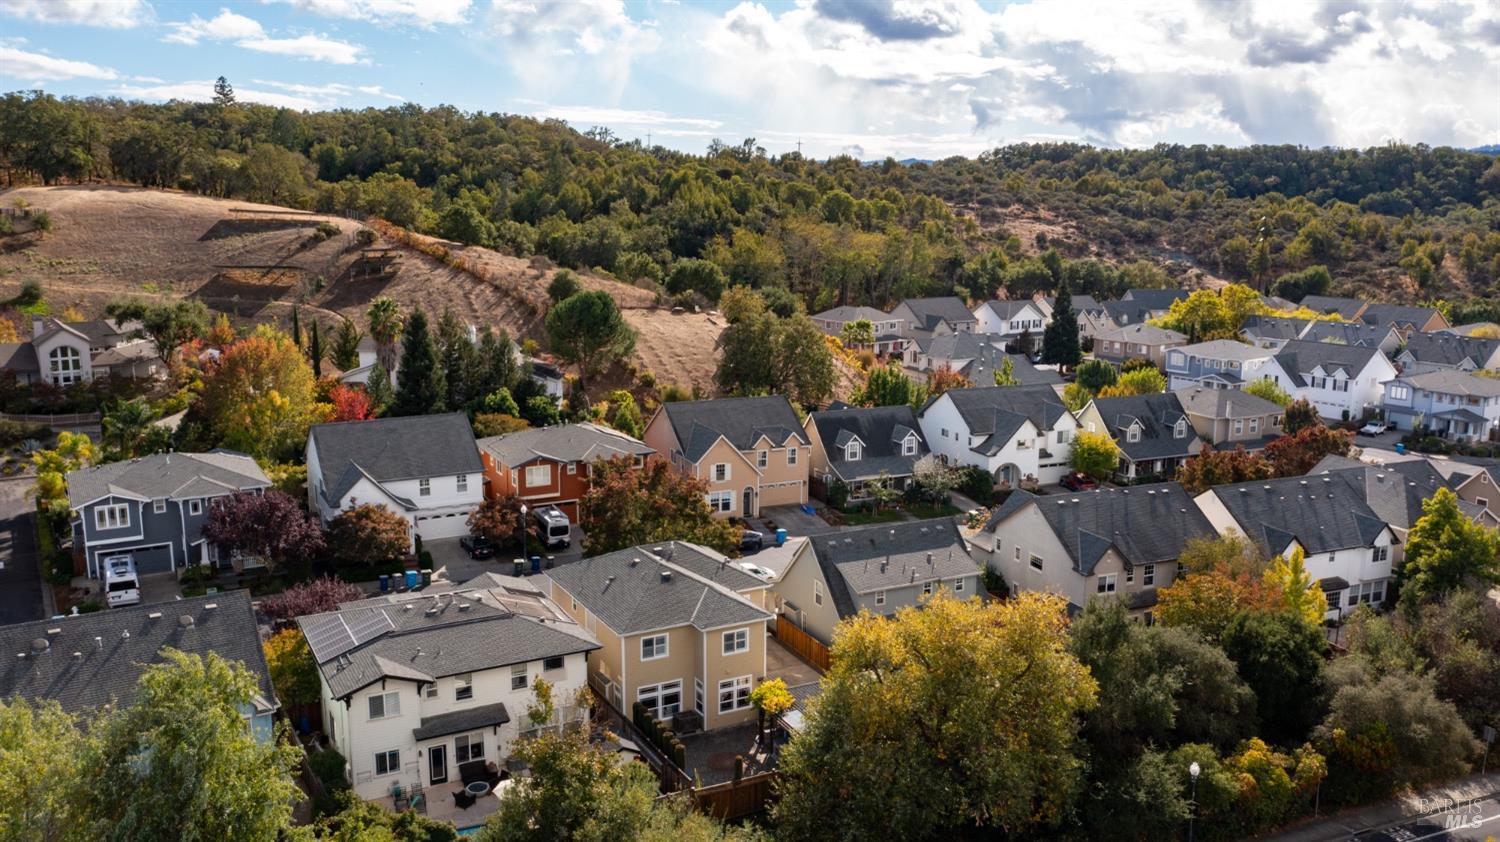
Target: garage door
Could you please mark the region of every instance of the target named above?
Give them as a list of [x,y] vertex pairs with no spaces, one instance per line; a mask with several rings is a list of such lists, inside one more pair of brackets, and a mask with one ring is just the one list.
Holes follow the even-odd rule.
[[467,518],[468,512],[462,512],[447,515],[427,516],[419,516],[415,522],[416,531],[425,540],[458,537],[468,534]]
[[131,551],[133,555],[138,575],[146,575],[173,571],[173,560],[170,548],[167,544],[155,547],[137,548]]

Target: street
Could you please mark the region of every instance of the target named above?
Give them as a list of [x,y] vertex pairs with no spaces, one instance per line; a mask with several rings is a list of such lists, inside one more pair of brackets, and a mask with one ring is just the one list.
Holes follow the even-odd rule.
[[[1472,801],[1439,801],[1427,807],[1424,814],[1386,827],[1354,834],[1346,838],[1362,842],[1417,842],[1422,839],[1437,842],[1493,842],[1500,834],[1500,794],[1494,794],[1489,797]],[[1330,839],[1345,838],[1330,835]]]
[[1492,842],[1500,837],[1500,773],[1477,776],[1422,792],[1352,809],[1261,838],[1263,842],[1455,842]]
[[37,562],[31,478],[0,481],[0,624],[10,624],[44,619],[42,588],[43,584]]

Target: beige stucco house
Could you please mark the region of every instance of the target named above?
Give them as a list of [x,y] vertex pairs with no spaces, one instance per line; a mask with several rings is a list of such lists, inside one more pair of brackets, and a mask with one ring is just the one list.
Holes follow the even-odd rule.
[[678,471],[707,481],[709,506],[720,516],[759,516],[762,506],[791,505],[807,503],[810,442],[794,409],[784,396],[731,398],[663,404],[647,425],[643,438],[646,444],[671,462]]

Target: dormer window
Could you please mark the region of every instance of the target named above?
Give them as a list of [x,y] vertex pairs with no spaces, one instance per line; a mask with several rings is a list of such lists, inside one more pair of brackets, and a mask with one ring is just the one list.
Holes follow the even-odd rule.
[[903,456],[909,456],[916,455],[918,450],[915,436],[910,435],[902,441],[902,452]]
[[846,444],[844,449],[846,461],[858,461],[861,457],[861,448],[860,443],[856,440]]
[[1141,432],[1139,426],[1133,423],[1126,431],[1126,440],[1131,443],[1135,443],[1140,441]]
[[1186,424],[1185,420],[1179,419],[1174,426],[1174,437],[1180,439],[1186,436]]

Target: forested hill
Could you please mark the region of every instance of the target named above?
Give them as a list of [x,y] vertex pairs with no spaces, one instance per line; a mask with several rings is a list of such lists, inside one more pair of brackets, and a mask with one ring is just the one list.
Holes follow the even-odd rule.
[[59,100],[45,94],[8,94],[0,102],[0,163],[8,183],[115,180],[327,211],[367,213],[438,236],[589,267],[671,295],[714,300],[727,283],[765,288],[773,304],[798,298],[813,311],[841,302],[886,305],[902,297],[958,291],[973,298],[1028,295],[1068,279],[1074,291],[1110,295],[1125,287],[1241,279],[1272,289],[1279,276],[1326,264],[1337,291],[1408,301],[1500,296],[1500,162],[1489,155],[1398,144],[1364,151],[1166,146],[1125,152],[1065,144],[1008,146],[972,159],[866,165],[846,157],[817,162],[792,154],[769,158],[750,140],[735,146],[716,142],[701,156],[621,142],[603,128],[580,134],[559,122],[418,106],[309,113],[241,103],[153,105],[112,100]]

